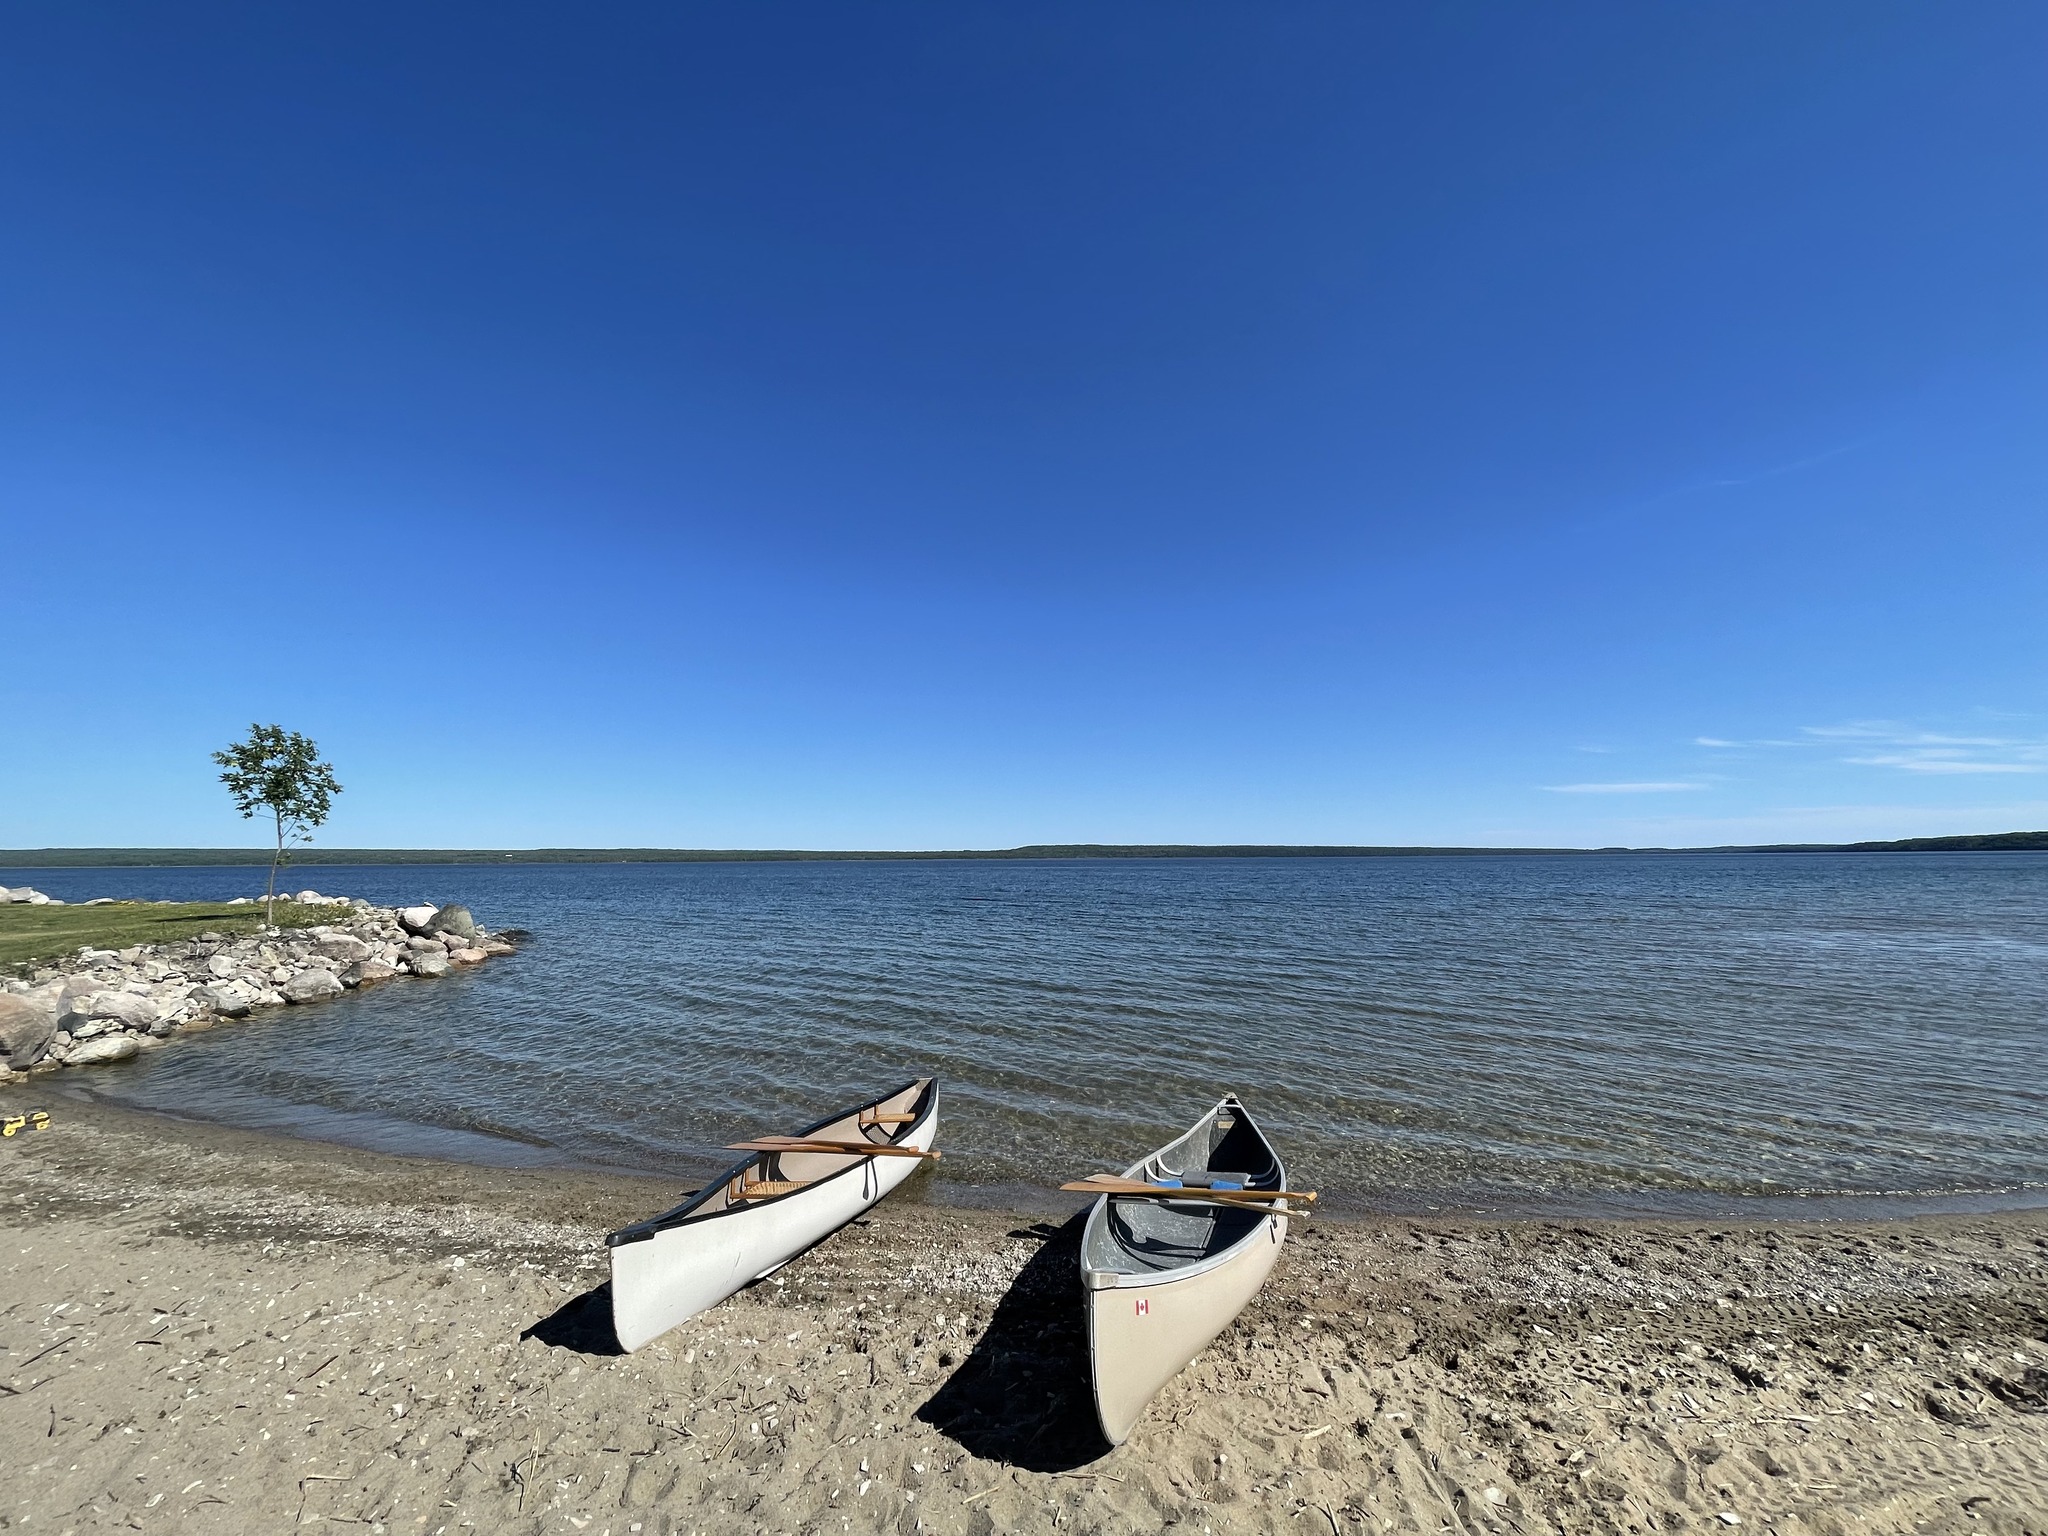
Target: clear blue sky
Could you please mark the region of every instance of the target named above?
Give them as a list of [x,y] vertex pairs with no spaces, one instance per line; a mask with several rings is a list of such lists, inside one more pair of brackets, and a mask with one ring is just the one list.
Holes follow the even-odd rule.
[[991,846],[1050,840],[1644,844],[1884,836],[2048,825],[2048,6],[1146,4],[10,7],[0,39],[0,846],[247,842],[206,757],[256,719],[315,735],[347,786],[324,841],[337,845]]

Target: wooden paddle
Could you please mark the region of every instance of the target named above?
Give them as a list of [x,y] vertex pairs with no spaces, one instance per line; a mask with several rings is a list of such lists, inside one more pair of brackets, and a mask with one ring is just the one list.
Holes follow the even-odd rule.
[[[1213,1189],[1200,1186],[1166,1186],[1146,1183],[1112,1175],[1093,1175],[1087,1179],[1061,1185],[1065,1191],[1145,1197],[1166,1200],[1208,1200],[1237,1205],[1260,1205],[1280,1200],[1312,1202],[1317,1198],[1316,1191]],[[1309,1214],[1303,1210],[1294,1214]]]
[[1296,1190],[1266,1190],[1254,1188],[1215,1188],[1201,1184],[1171,1186],[1130,1179],[1126,1176],[1098,1173],[1089,1175],[1086,1182],[1093,1186],[1114,1185],[1123,1190],[1154,1191],[1173,1191],[1182,1189],[1222,1195],[1238,1194],[1266,1198],[1288,1198],[1311,1202],[1318,1198],[1317,1192]]
[[730,1150],[790,1152],[848,1153],[869,1156],[890,1156],[937,1159],[942,1155],[938,1150],[928,1150],[856,1140],[837,1140],[814,1138],[764,1136],[728,1146]]

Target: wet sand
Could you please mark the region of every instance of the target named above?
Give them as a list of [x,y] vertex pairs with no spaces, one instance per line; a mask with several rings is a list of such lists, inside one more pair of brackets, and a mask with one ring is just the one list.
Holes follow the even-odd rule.
[[1130,1443],[1111,1452],[1095,1438],[1086,1390],[1072,1220],[918,1204],[915,1185],[810,1255],[631,1358],[609,1340],[601,1233],[671,1201],[664,1181],[489,1169],[388,1157],[59,1102],[53,1129],[0,1141],[0,1529],[32,1532],[342,1530],[388,1533],[982,1532],[1024,1530],[1337,1533],[1721,1530],[2048,1533],[2048,1212],[1871,1223],[1351,1221],[1298,1233],[1254,1307],[1157,1399]]

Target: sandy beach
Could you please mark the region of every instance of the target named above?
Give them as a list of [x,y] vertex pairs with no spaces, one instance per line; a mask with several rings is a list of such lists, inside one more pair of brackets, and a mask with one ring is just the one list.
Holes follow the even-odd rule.
[[2048,1213],[1852,1224],[1320,1222],[1296,1238],[1256,1304],[1157,1400],[1131,1442],[1111,1453],[1093,1437],[1075,1298],[1075,1227],[1054,1204],[1025,1215],[924,1205],[910,1189],[797,1264],[628,1358],[607,1337],[601,1233],[674,1194],[662,1180],[485,1169],[367,1154],[58,1101],[53,1128],[0,1141],[7,1234],[0,1292],[0,1528],[25,1531],[362,1529],[382,1533],[985,1532],[1015,1530],[1250,1532],[1769,1530],[1779,1532],[2048,1532]]

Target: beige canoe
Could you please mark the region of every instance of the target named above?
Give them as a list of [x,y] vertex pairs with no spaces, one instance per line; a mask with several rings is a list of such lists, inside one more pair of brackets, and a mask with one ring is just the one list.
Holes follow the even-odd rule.
[[[1154,1395],[1232,1321],[1259,1289],[1278,1257],[1289,1218],[1269,1211],[1200,1203],[1196,1190],[1188,1200],[1106,1195],[1094,1205],[1083,1233],[1081,1263],[1096,1408],[1103,1433],[1112,1446],[1123,1442]],[[1232,1094],[1181,1136],[1131,1168],[1126,1177],[1149,1184],[1175,1180],[1276,1190],[1287,1188],[1282,1161]]]

